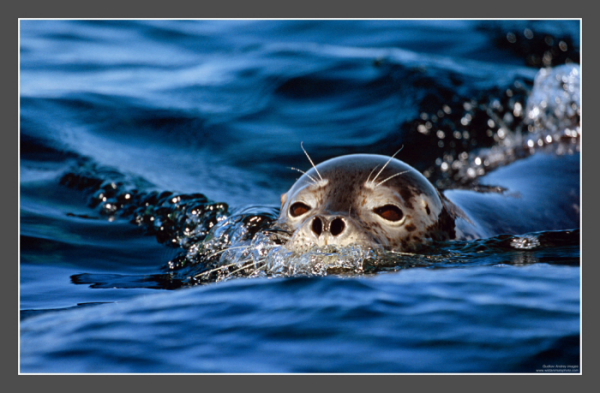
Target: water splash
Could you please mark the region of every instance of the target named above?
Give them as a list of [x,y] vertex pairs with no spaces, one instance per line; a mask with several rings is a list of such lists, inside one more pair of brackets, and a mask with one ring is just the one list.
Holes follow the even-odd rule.
[[280,212],[277,207],[253,206],[230,210],[226,204],[212,202],[202,194],[187,195],[155,191],[145,192],[135,188],[135,179],[128,181],[108,169],[85,165],[63,177],[63,183],[72,187],[86,189],[90,192],[90,205],[110,219],[126,219],[143,229],[146,234],[156,236],[157,240],[180,250],[177,256],[165,265],[162,274],[140,277],[84,274],[73,277],[73,282],[79,284],[91,284],[96,287],[138,287],[170,289],[222,281],[242,277],[273,277],[375,274],[418,267],[441,268],[499,263],[526,264],[545,261],[543,253],[551,248],[566,250],[567,256],[558,262],[571,265],[578,264],[579,230],[533,233],[515,236],[506,235],[470,241],[435,242],[423,247],[418,254],[377,250],[359,246],[339,247],[333,246],[319,247],[298,255],[284,247],[289,235],[273,226]]
[[[407,126],[414,129],[412,144],[423,146],[436,141],[439,146],[429,146],[433,151],[440,146],[441,152],[434,165],[422,171],[439,189],[478,187],[478,179],[496,169],[532,155],[539,151],[546,151],[560,155],[580,152],[581,122],[581,69],[576,63],[550,68],[540,69],[531,88],[527,81],[517,80],[507,87],[483,92],[478,98],[455,98],[421,113],[420,119]],[[427,101],[424,105],[432,106]],[[429,141],[420,140],[427,137]]]
[[579,65],[563,65],[555,68],[544,68],[539,71],[534,82],[534,88],[528,100],[526,111],[530,131],[545,141],[558,140],[564,137],[578,137],[581,133],[581,70]]
[[[279,212],[277,207],[255,205],[231,210],[227,204],[210,201],[204,194],[177,194],[172,192],[142,191],[152,187],[141,179],[126,176],[109,169],[85,162],[62,177],[61,184],[90,192],[90,205],[110,220],[125,219],[144,229],[145,233],[156,237],[159,242],[180,249],[179,254],[164,266],[165,275],[155,277],[161,282],[169,281],[173,285],[194,285],[242,277],[344,274],[368,274],[419,266],[435,268],[480,263],[482,252],[492,261],[494,252],[510,253],[515,257],[498,263],[539,263],[540,258],[527,254],[544,248],[546,232],[509,237],[498,237],[470,242],[436,243],[426,246],[421,254],[385,252],[359,247],[334,247],[316,248],[304,254],[295,254],[284,247],[289,234],[274,227]],[[523,92],[505,91],[506,97],[514,97],[505,104],[494,98],[476,106],[487,116],[487,123],[496,125],[496,146],[478,150],[476,154],[461,154],[444,170],[445,158],[437,163],[442,172],[453,173],[451,184],[481,191],[474,180],[497,167],[532,154],[538,149],[553,146],[557,155],[578,151],[581,132],[580,119],[580,69],[578,65],[565,65],[551,69],[540,69],[525,106]],[[563,231],[560,236],[567,239],[567,247],[579,247],[578,239],[573,239],[572,231]],[[455,112],[448,106],[439,113],[439,119]],[[458,115],[462,120],[473,107],[469,104]],[[513,127],[505,125],[511,118]],[[579,263],[571,258],[567,264]],[[492,187],[483,191],[495,191]]]

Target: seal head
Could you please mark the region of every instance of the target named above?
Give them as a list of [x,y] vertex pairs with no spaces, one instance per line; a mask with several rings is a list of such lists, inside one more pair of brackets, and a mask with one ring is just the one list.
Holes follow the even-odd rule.
[[357,245],[380,249],[399,251],[414,251],[429,240],[448,240],[456,237],[455,217],[446,200],[425,177],[412,167],[400,160],[380,155],[357,154],[338,157],[321,163],[301,176],[286,194],[282,195],[282,209],[276,224],[292,234],[285,246],[296,252],[306,252],[316,246],[336,245],[341,246]]

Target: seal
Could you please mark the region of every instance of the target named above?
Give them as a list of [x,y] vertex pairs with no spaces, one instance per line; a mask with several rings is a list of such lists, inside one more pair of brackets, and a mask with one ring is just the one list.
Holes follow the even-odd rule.
[[420,173],[409,165],[395,158],[381,155],[355,154],[334,158],[315,166],[303,174],[282,198],[282,207],[276,225],[292,235],[285,245],[291,251],[302,253],[316,247],[331,245],[343,246],[356,245],[394,251],[413,252],[431,240],[449,240],[464,237],[463,232],[457,228],[456,222],[460,218],[468,219],[463,211],[449,201]]

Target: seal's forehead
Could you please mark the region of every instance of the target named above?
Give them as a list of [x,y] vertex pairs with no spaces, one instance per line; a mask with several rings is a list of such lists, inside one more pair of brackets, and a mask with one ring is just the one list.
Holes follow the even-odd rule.
[[331,182],[335,185],[346,184],[346,185],[364,183],[370,174],[379,165],[380,169],[386,162],[383,158],[390,159],[383,156],[363,155],[348,155],[331,159],[321,163],[316,166],[311,168],[302,176],[295,183],[290,190],[291,193],[295,193],[307,188],[316,189],[323,188]]
[[388,168],[407,169],[411,167],[399,160],[380,155],[360,154],[353,154],[334,158],[317,165],[317,169],[321,172],[335,172],[341,169],[349,173],[352,172],[357,172],[369,174],[372,170],[375,171],[375,168],[380,169],[385,165],[387,170]]
[[316,168],[312,168],[294,185],[293,189],[303,188],[310,183],[318,183],[322,179],[328,180],[332,185],[345,187],[349,193],[354,188],[358,189],[365,185],[367,181],[372,181],[373,185],[384,184],[388,187],[400,190],[408,188],[416,192],[432,195],[437,195],[437,191],[424,176],[411,166],[397,159],[382,155],[360,154],[353,154],[334,158],[321,163]]
[[387,156],[363,154],[357,154],[338,157],[324,162],[309,170],[307,174],[314,178],[322,177],[336,181],[345,181],[349,184],[363,184],[368,180],[380,182],[393,175],[404,173],[411,175],[421,176],[416,170],[407,164],[399,160]]

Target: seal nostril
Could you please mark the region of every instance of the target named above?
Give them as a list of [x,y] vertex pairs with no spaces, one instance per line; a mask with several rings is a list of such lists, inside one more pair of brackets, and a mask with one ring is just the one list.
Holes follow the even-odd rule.
[[344,232],[345,226],[344,220],[340,218],[336,218],[331,222],[330,227],[330,232],[333,236],[337,236]]
[[312,229],[314,233],[319,237],[322,232],[323,228],[323,224],[321,219],[319,217],[315,217],[313,220],[312,225]]

